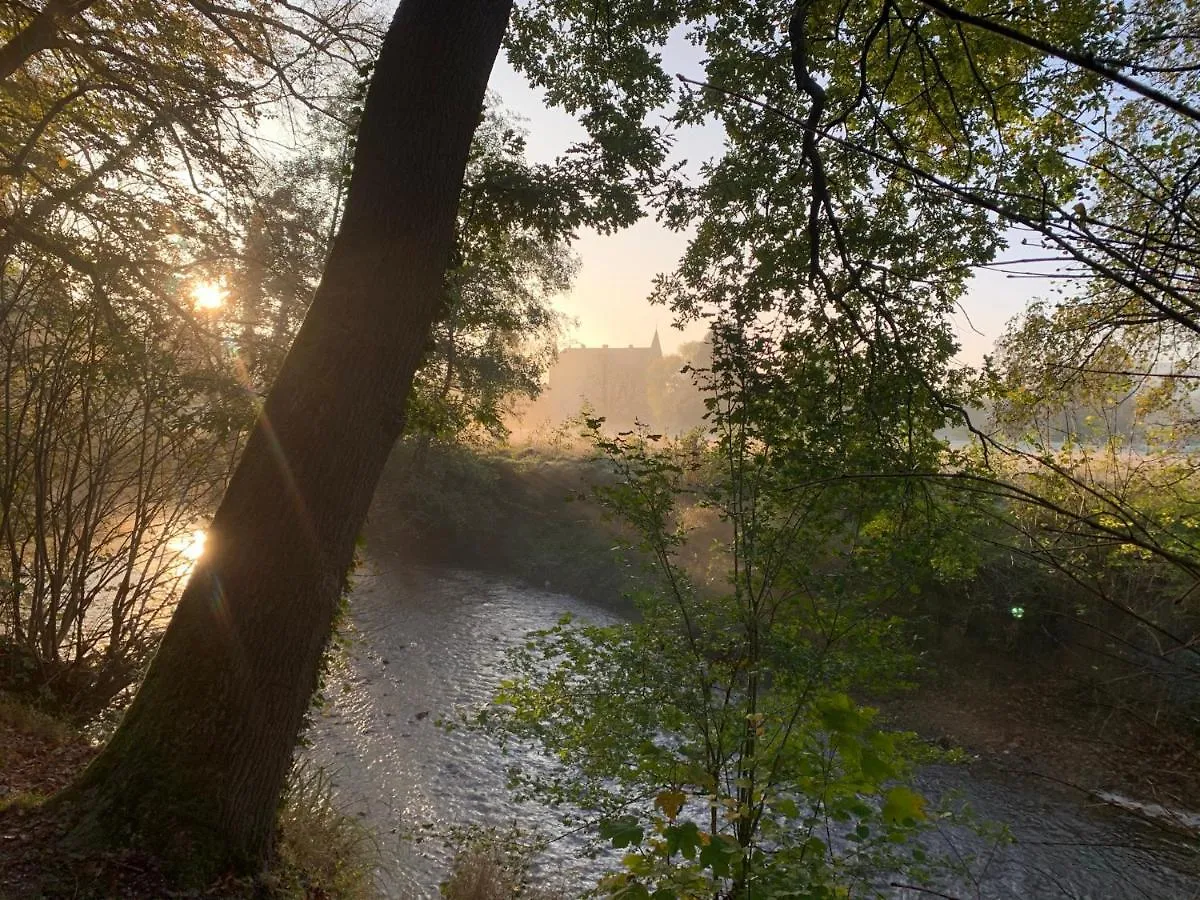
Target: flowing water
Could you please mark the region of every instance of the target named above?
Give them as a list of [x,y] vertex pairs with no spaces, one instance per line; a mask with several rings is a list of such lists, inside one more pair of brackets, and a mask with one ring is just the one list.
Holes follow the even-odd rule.
[[[434,836],[453,826],[520,824],[555,835],[563,830],[554,814],[537,807],[513,804],[505,785],[508,764],[485,734],[439,727],[438,721],[485,702],[502,676],[504,652],[531,630],[552,626],[565,612],[592,623],[611,620],[611,613],[571,597],[532,589],[501,577],[448,569],[420,569],[377,561],[359,580],[351,601],[352,639],[347,657],[330,678],[326,693],[331,702],[309,730],[310,757],[330,772],[341,804],[379,836],[382,865],[377,880],[385,896],[406,899],[438,896],[436,885],[446,872],[447,850]],[[994,845],[958,829],[931,837],[930,848],[975,857],[969,878],[939,889],[945,897],[1010,899],[1047,898],[1134,900],[1200,898],[1196,851],[1183,841],[1112,804],[1082,801],[1078,794],[975,764],[968,767],[931,766],[921,771],[918,786],[931,800],[950,793],[965,799],[981,817],[1009,824],[1014,842]],[[538,871],[564,889],[582,889],[597,864],[583,856],[579,839],[570,836],[549,845]],[[899,888],[895,896],[916,900],[935,895]],[[539,765],[530,756],[521,765]]]

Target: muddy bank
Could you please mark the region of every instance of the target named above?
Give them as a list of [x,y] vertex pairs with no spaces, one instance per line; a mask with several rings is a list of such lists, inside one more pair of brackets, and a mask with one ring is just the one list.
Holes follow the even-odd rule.
[[1087,684],[1035,660],[1016,661],[983,651],[964,657],[930,657],[916,689],[874,700],[896,726],[909,729],[945,747],[957,747],[1014,777],[1056,785],[1094,803],[1103,794],[1180,812],[1170,826],[1199,833],[1195,813],[1200,812],[1200,757],[1192,737],[1135,710],[1119,706]]

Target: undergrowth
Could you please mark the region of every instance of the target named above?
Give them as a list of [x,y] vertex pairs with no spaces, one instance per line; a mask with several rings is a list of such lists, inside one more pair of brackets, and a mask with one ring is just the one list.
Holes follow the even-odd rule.
[[475,828],[466,830],[453,837],[456,844],[450,875],[440,886],[441,895],[448,900],[560,900],[566,895],[553,892],[535,884],[531,869],[533,850],[523,833],[515,826],[509,829]]
[[[153,900],[165,896],[166,884],[154,859],[135,852],[99,852],[77,856],[65,854],[58,846],[58,825],[42,808],[43,803],[76,776],[95,751],[76,727],[29,705],[18,697],[0,692],[0,834],[0,896],[7,900],[66,898],[96,900],[119,897],[123,900]],[[312,764],[300,763],[292,773],[278,813],[276,842],[272,856],[264,872],[244,878],[227,876],[207,888],[187,894],[171,893],[175,897],[274,900],[366,900],[377,896],[373,876],[381,860],[374,834],[337,806],[328,774]]]
[[509,448],[482,449],[436,444],[424,448],[418,457],[415,448],[402,442],[394,451],[378,489],[367,532],[369,549],[401,554],[413,562],[456,565],[503,573],[523,580],[534,587],[560,591],[612,608],[625,608],[624,596],[632,589],[641,573],[616,547],[623,535],[591,502],[572,502],[612,475],[611,470],[584,454]]
[[373,884],[373,873],[380,859],[379,847],[374,835],[364,826],[337,806],[329,776],[322,768],[302,761],[293,771],[279,811],[276,854],[268,879],[276,897],[329,897],[341,900],[363,900],[376,896]]
[[[0,727],[17,731],[28,736],[49,742],[60,743],[66,740],[73,734],[73,730],[69,725],[58,719],[33,707],[6,693],[0,691]],[[6,745],[0,745],[0,768],[4,767],[6,759],[12,748]]]

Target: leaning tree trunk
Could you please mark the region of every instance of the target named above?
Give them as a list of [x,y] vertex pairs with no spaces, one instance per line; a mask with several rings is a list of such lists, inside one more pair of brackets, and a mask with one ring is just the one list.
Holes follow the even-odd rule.
[[75,839],[139,847],[156,853],[180,882],[197,883],[227,869],[245,869],[260,862],[269,844],[276,809],[366,511],[386,458],[401,430],[406,398],[439,306],[469,145],[480,116],[487,81],[506,25],[512,0],[403,0],[385,39],[365,105],[344,218],[310,310],[271,392],[208,533],[208,542],[138,695],[108,745],[59,802],[70,815]]

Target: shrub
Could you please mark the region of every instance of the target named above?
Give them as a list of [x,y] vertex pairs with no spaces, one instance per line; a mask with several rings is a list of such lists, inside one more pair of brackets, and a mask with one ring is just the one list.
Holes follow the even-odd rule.
[[519,830],[515,827],[506,830],[492,829],[472,830],[452,836],[459,844],[455,853],[450,877],[440,886],[441,894],[448,900],[553,900],[557,895],[532,884],[531,867],[533,851]]

